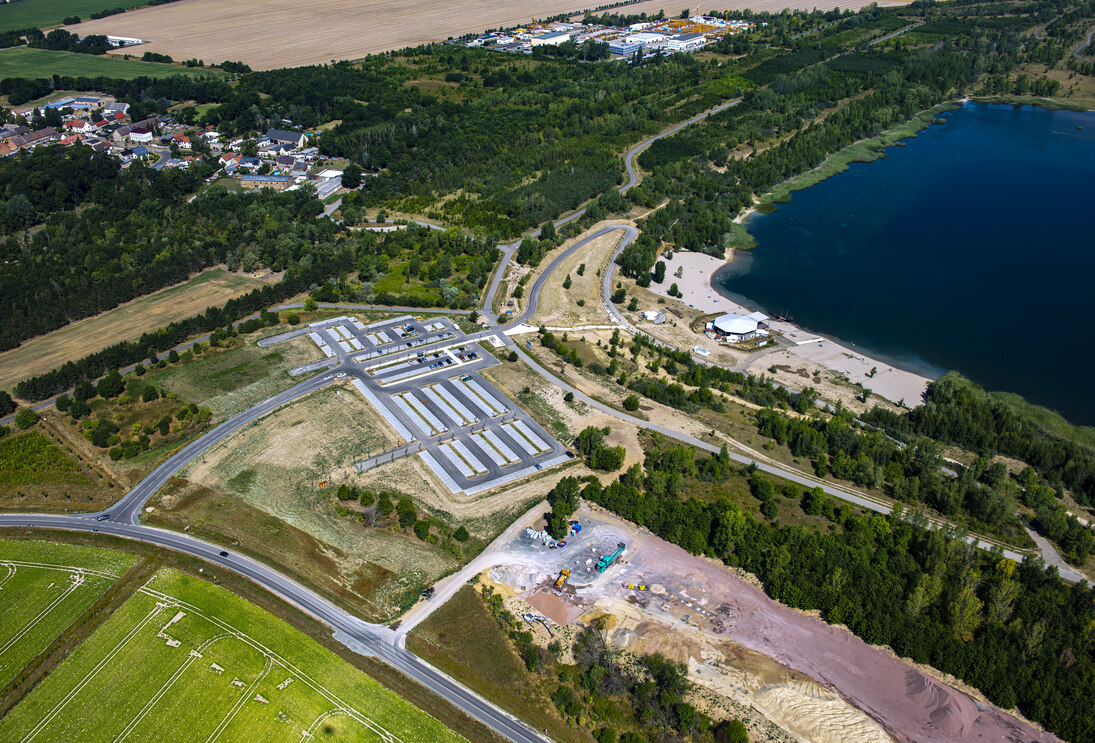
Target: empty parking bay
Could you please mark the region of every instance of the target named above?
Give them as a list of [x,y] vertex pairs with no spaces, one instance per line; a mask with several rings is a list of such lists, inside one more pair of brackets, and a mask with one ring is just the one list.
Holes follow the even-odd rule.
[[508,408],[495,398],[474,379],[461,378],[460,382],[467,392],[469,398],[475,405],[486,413],[490,417],[502,414],[508,412]]
[[477,448],[487,455],[497,466],[503,467],[510,463],[508,459],[480,433],[472,434],[471,438]]
[[472,420],[467,420],[456,410],[438,395],[434,388],[430,387],[425,387],[421,389],[425,394],[428,400],[434,403],[444,416],[450,420],[455,426],[460,427],[470,424]]
[[450,444],[459,454],[477,473],[486,472],[487,468],[480,460],[467,446],[462,440],[454,439]]
[[430,386],[433,390],[465,420],[469,423],[476,422],[479,418],[467,408],[459,398],[442,383],[438,383]]
[[550,449],[522,420],[516,420],[511,423],[505,424],[502,427],[513,440],[530,454],[535,455]]
[[466,478],[471,478],[477,474],[454,450],[454,449],[447,444],[443,444],[437,448],[444,457],[450,461],[461,473]]
[[403,393],[401,397],[422,417],[438,432],[443,432],[449,429],[430,411],[422,400],[411,393]]
[[416,409],[410,405],[406,399],[401,395],[395,395],[390,398],[403,413],[408,416],[415,425],[429,436],[433,436],[446,430],[438,421],[436,427]]
[[488,429],[481,433],[507,460],[511,462],[519,460],[519,457],[503,441],[494,430]]

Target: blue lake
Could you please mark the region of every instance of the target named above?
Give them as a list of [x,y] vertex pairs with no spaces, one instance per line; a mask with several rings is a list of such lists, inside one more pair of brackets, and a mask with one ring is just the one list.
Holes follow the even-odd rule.
[[1095,114],[968,104],[900,146],[888,148],[885,160],[853,165],[847,172],[797,193],[773,214],[752,216],[747,225],[759,244],[753,252],[737,254],[733,265],[718,273],[713,283],[720,292],[770,313],[786,313],[807,329],[847,342],[898,366],[934,376],[953,368],[989,389],[1010,391],[1058,411],[1076,423],[1095,424],[1095,397],[1090,388],[1095,359]]

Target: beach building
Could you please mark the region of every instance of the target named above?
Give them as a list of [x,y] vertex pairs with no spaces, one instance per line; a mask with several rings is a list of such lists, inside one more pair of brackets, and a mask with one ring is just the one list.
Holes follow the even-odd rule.
[[738,342],[756,337],[764,337],[768,335],[768,323],[770,318],[762,313],[755,312],[748,315],[728,314],[717,317],[711,322],[707,324],[706,329],[717,337],[730,342]]
[[665,320],[665,315],[659,311],[653,310],[647,310],[642,312],[642,316],[646,321],[657,324],[663,323]]

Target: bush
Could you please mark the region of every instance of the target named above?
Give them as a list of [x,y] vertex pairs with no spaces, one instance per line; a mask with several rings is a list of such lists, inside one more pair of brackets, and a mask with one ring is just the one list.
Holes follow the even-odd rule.
[[638,410],[640,403],[639,398],[633,394],[627,397],[623,402],[624,409],[632,412]]
[[511,350],[506,359],[510,362],[518,362],[518,355],[516,351]]
[[403,497],[398,501],[397,509],[400,526],[406,528],[414,525],[417,520],[417,515],[415,507],[409,498]]
[[290,326],[294,326],[298,325],[301,321],[300,316],[294,312],[288,312],[286,315],[286,320]]
[[459,526],[453,534],[453,538],[457,541],[462,542],[466,542],[470,536],[468,532],[464,526]]
[[564,396],[564,401],[569,403],[574,401],[575,397],[573,393],[574,392],[567,392]]
[[423,520],[419,520],[415,522],[413,527],[415,535],[422,541],[426,541],[429,536],[430,528],[430,522]]
[[391,514],[394,509],[394,506],[387,493],[383,493],[378,497],[377,507],[377,511],[380,516],[385,517]]
[[15,417],[15,423],[19,430],[25,430],[35,424],[40,419],[37,414],[31,407],[27,407],[20,410]]

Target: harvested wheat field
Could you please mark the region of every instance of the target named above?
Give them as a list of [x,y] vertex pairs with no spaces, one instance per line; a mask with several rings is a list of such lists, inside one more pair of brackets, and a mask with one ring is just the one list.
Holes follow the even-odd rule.
[[[139,49],[169,55],[177,59],[198,58],[210,63],[240,59],[256,69],[271,69],[359,58],[372,54],[432,42],[498,27],[512,27],[531,20],[585,9],[578,0],[549,0],[501,3],[478,0],[440,5],[402,0],[316,0],[306,5],[292,0],[182,0],[169,4],[145,8],[97,20],[85,21],[72,30],[85,34],[107,34],[141,38],[149,43]],[[702,11],[727,9],[778,10],[788,7],[829,10],[836,7],[856,9],[869,4],[868,0],[737,0],[703,7]],[[629,13],[665,11],[669,15],[702,8],[690,2],[653,0],[626,8]]]
[[219,305],[263,285],[262,281],[216,268],[197,275],[186,282],[131,301],[98,315],[77,321],[50,333],[27,341],[17,348],[0,354],[0,389],[9,389],[21,380],[47,372],[69,361],[74,361],[121,341],[135,340],[144,333],[166,326],[172,322],[198,314],[211,306]]

